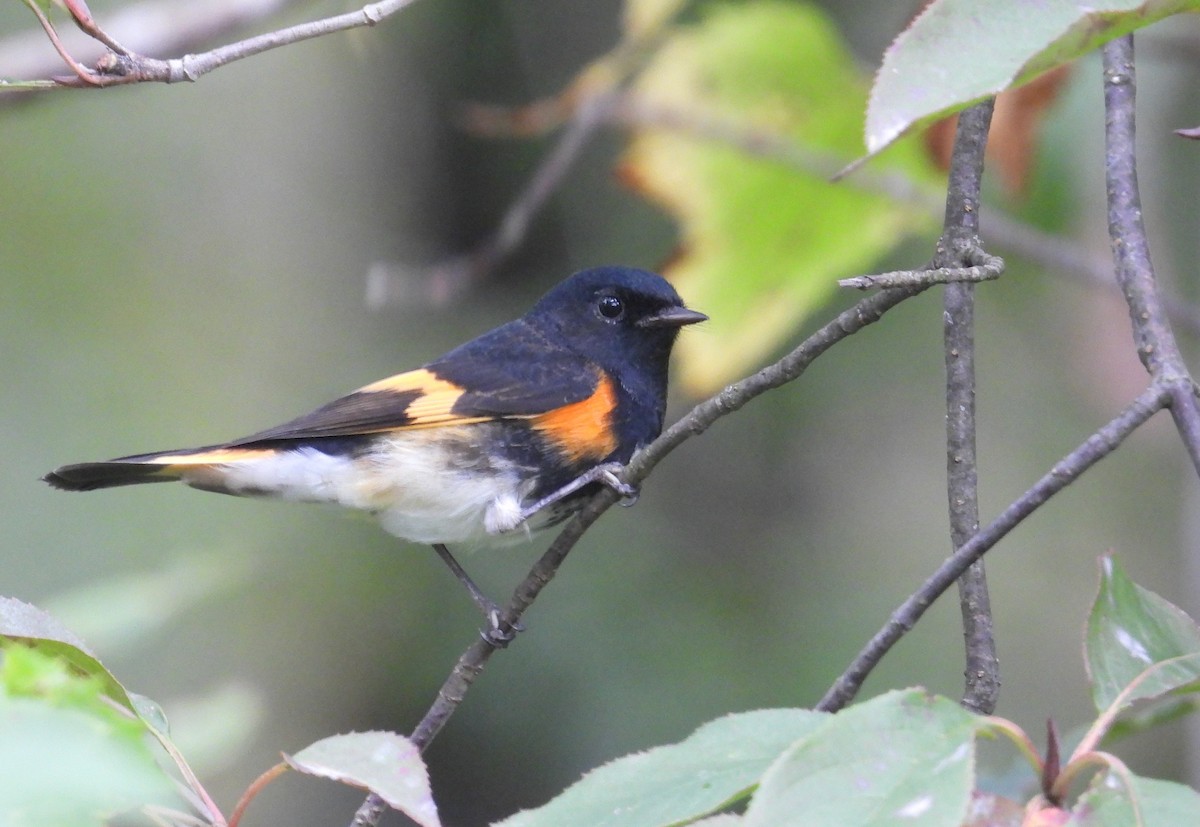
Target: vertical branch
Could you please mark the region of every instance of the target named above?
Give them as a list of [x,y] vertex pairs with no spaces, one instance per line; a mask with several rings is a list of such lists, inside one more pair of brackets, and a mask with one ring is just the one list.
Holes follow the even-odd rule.
[[[944,295],[944,344],[946,376],[947,480],[950,531],[953,549],[957,550],[979,531],[979,519],[976,450],[974,334],[974,283],[960,282],[947,284]],[[963,112],[958,121],[954,157],[974,159],[972,163],[956,163],[952,169],[947,194],[943,234],[934,263],[936,267],[965,266],[968,251],[979,249],[979,202],[984,152],[995,100],[990,99]],[[966,653],[964,706],[976,712],[990,715],[995,708],[999,685],[999,674],[985,570],[982,559],[974,563],[958,581]]]
[[1136,82],[1133,37],[1126,35],[1103,46],[1106,154],[1105,158],[1109,232],[1117,280],[1129,307],[1138,355],[1154,380],[1167,388],[1171,398],[1170,411],[1196,471],[1200,472],[1200,414],[1191,379],[1174,336],[1157,284],[1144,225],[1136,168],[1135,125]]

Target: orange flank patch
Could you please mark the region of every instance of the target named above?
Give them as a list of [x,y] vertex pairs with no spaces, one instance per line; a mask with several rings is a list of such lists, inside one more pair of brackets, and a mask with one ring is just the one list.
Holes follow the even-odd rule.
[[147,464],[172,466],[177,465],[197,465],[220,464],[257,459],[274,454],[274,450],[267,448],[216,448],[211,450],[189,453],[165,454],[143,461]]
[[616,449],[617,440],[612,428],[612,417],[617,401],[614,387],[609,377],[601,375],[594,392],[587,398],[533,418],[532,425],[539,432],[547,437],[563,455],[573,462],[603,458]]

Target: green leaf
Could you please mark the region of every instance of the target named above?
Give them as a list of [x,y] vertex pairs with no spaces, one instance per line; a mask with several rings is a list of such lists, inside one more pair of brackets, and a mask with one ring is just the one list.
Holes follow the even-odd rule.
[[427,769],[416,746],[404,736],[386,732],[364,732],[333,736],[314,743],[292,756],[283,756],[288,764],[300,772],[330,779],[369,790],[423,827],[436,827],[440,824],[430,788]]
[[54,657],[61,659],[82,675],[94,676],[101,681],[106,694],[115,701],[132,710],[134,706],[123,686],[99,661],[83,641],[50,614],[32,605],[14,598],[0,597],[0,638],[17,641]]
[[1104,735],[1103,744],[1107,745],[1122,739],[1148,731],[1176,721],[1200,710],[1200,698],[1192,696],[1172,700],[1129,713],[1113,724]]
[[1086,660],[1095,706],[1103,713],[1119,700],[1121,709],[1140,699],[1154,698],[1200,681],[1200,628],[1183,611],[1154,593],[1133,583],[1112,556],[1101,558],[1101,582],[1087,623]]
[[42,650],[14,641],[5,641],[0,650],[0,690],[4,696],[11,698],[22,697],[40,699],[51,705],[82,710],[108,721],[109,725],[137,737],[144,734],[145,728],[141,721],[127,709],[113,705],[106,693],[103,679],[100,675],[80,673],[63,660]]
[[538,809],[521,812],[499,823],[498,827],[556,827],[587,824],[591,827],[642,827],[686,823],[746,796],[768,766],[794,741],[817,727],[828,717],[823,714],[801,709],[772,709],[729,715],[703,725],[684,741],[620,758],[592,771],[553,800]]
[[[622,178],[674,215],[680,226],[680,250],[664,270],[693,306],[707,311],[713,320],[679,339],[679,380],[694,393],[706,392],[741,374],[778,348],[804,318],[834,295],[837,278],[862,271],[909,232],[933,226],[931,215],[856,187],[853,181],[831,184],[829,176],[862,153],[860,127],[867,83],[835,28],[822,12],[807,3],[761,1],[713,6],[700,23],[680,28],[662,47],[633,88],[636,103],[683,126],[676,128],[639,128],[622,164]],[[940,180],[917,145],[905,144],[879,163],[916,180]],[[721,138],[732,130],[767,150],[756,155]]]
[[913,689],[888,693],[838,713],[783,754],[765,775],[744,817],[743,827],[824,827],[834,825],[893,827],[898,824],[920,827],[959,827],[967,817],[974,777],[975,734],[985,724],[952,701]]
[[1194,827],[1200,808],[1200,793],[1182,784],[1133,776],[1133,794],[1123,782],[1102,774],[1078,800],[1066,827],[1130,827],[1134,825],[1149,827]]
[[[156,702],[142,696],[128,693],[121,684],[96,658],[80,639],[49,613],[16,599],[0,597],[0,643],[18,644],[61,663],[70,675],[95,681],[102,695],[129,711],[136,717],[130,723],[142,734],[149,734],[155,737],[175,763],[184,779],[202,802],[208,799],[180,751],[168,737],[166,719]],[[19,689],[13,678],[0,673],[0,679],[7,681],[5,687]],[[106,707],[117,713],[106,701]]]
[[908,130],[928,124],[1005,89],[1024,84],[1043,72],[1072,60],[1117,37],[1182,11],[1200,9],[1200,0],[1096,0],[1087,4],[1070,0],[1043,0],[1037,3],[1015,3],[1010,0],[934,0],[886,50],[867,109],[866,144],[873,155]]
[[6,827],[61,825],[73,827],[100,823],[108,816],[148,804],[179,805],[171,783],[153,758],[144,738],[146,731],[140,720],[108,701],[102,679],[76,674],[62,661],[42,651],[11,643],[4,648],[0,670],[0,821]]

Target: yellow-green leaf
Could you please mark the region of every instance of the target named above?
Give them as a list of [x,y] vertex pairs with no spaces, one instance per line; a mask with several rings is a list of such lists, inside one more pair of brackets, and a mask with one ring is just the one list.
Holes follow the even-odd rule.
[[652,32],[669,20],[686,4],[687,0],[628,0],[624,6],[623,21],[625,32],[628,37],[640,37]]
[[[708,391],[746,371],[778,349],[806,316],[831,297],[838,278],[865,270],[904,235],[931,222],[923,213],[847,182],[830,184],[827,173],[862,155],[861,127],[868,85],[833,25],[817,8],[801,3],[755,2],[716,6],[698,23],[675,32],[637,82],[633,94],[646,111],[670,114],[677,127],[644,126],[637,132],[622,167],[627,180],[674,215],[680,224],[680,252],[665,270],[691,305],[711,315],[712,322],[680,338],[680,381],[695,393]],[[734,130],[747,139],[763,135],[765,147],[782,142],[822,160],[809,170],[770,151],[758,153],[705,133],[704,123]],[[918,146],[901,144],[878,162],[922,179],[935,176]]]

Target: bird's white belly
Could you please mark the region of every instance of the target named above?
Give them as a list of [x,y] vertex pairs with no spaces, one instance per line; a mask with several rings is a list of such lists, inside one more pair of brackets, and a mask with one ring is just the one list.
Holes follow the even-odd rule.
[[208,468],[208,473],[184,480],[204,488],[217,487],[209,474],[219,474],[219,487],[229,493],[251,496],[272,496],[294,501],[327,502],[375,514],[387,532],[418,543],[495,544],[501,533],[516,541],[528,534],[520,522],[521,504],[533,486],[533,480],[523,480],[513,464],[482,460],[447,429],[436,429],[442,432],[431,439],[432,431],[415,430],[382,437],[374,450],[360,456],[331,455],[305,446],[249,461]]

